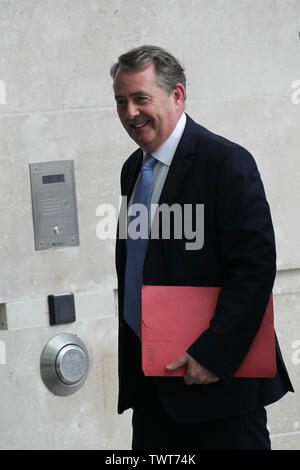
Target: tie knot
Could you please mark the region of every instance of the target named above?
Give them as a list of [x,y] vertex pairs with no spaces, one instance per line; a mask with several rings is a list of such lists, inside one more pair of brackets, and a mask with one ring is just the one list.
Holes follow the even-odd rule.
[[142,170],[152,169],[156,163],[157,161],[150,153],[146,154],[146,158],[142,168]]

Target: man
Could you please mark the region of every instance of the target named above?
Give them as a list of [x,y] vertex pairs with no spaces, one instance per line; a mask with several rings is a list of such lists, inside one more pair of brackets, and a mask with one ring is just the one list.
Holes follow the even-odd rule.
[[[247,150],[238,145],[212,133],[196,123],[184,112],[185,86],[184,70],[178,61],[165,50],[154,46],[142,46],[122,55],[111,70],[118,115],[126,131],[139,147],[125,162],[121,175],[121,194],[129,200],[128,223],[135,219],[130,209],[136,204],[142,204],[149,210],[149,204],[204,204],[204,245],[198,250],[186,250],[186,238],[177,239],[172,231],[169,239],[161,237],[157,239],[131,236],[126,240],[119,235],[125,220],[120,219],[116,251],[119,303],[119,394],[118,413],[133,407],[133,449],[271,449],[266,422],[265,406],[279,399],[289,390],[293,391],[276,339],[277,373],[274,378],[233,378],[243,360],[258,330],[271,294],[276,270],[276,257],[272,222],[262,183],[254,160]],[[193,343],[183,355],[166,366],[171,370],[186,365],[185,377],[145,377],[141,369],[140,317],[140,292],[142,284],[157,285],[222,286],[214,316],[209,328]]]

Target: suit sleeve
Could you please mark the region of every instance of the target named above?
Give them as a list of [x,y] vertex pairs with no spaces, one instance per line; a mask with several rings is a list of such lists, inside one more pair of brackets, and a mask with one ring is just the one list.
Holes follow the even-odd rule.
[[225,282],[221,290],[214,315],[210,323],[210,327],[191,345],[187,352],[202,365],[225,381],[230,381],[244,359],[259,328],[271,294],[276,272],[276,256],[274,235],[271,217],[262,182],[254,159],[245,149],[231,151],[224,159],[218,186],[215,218],[218,242],[218,250],[223,268]]

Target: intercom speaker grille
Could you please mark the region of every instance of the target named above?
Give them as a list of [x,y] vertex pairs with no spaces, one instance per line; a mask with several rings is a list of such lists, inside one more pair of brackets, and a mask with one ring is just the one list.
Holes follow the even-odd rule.
[[40,203],[40,216],[45,217],[53,215],[58,215],[60,206],[60,202],[59,198],[53,197],[50,198],[42,199]]

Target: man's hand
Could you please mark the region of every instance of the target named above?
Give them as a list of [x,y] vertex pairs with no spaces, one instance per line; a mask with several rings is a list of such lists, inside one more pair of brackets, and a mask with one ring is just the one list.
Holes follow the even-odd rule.
[[207,384],[216,382],[220,380],[217,376],[212,373],[202,366],[187,353],[184,354],[166,366],[167,370],[175,370],[183,365],[187,364],[187,368],[186,372],[184,376],[184,380],[187,385],[196,384],[201,384],[205,385]]

